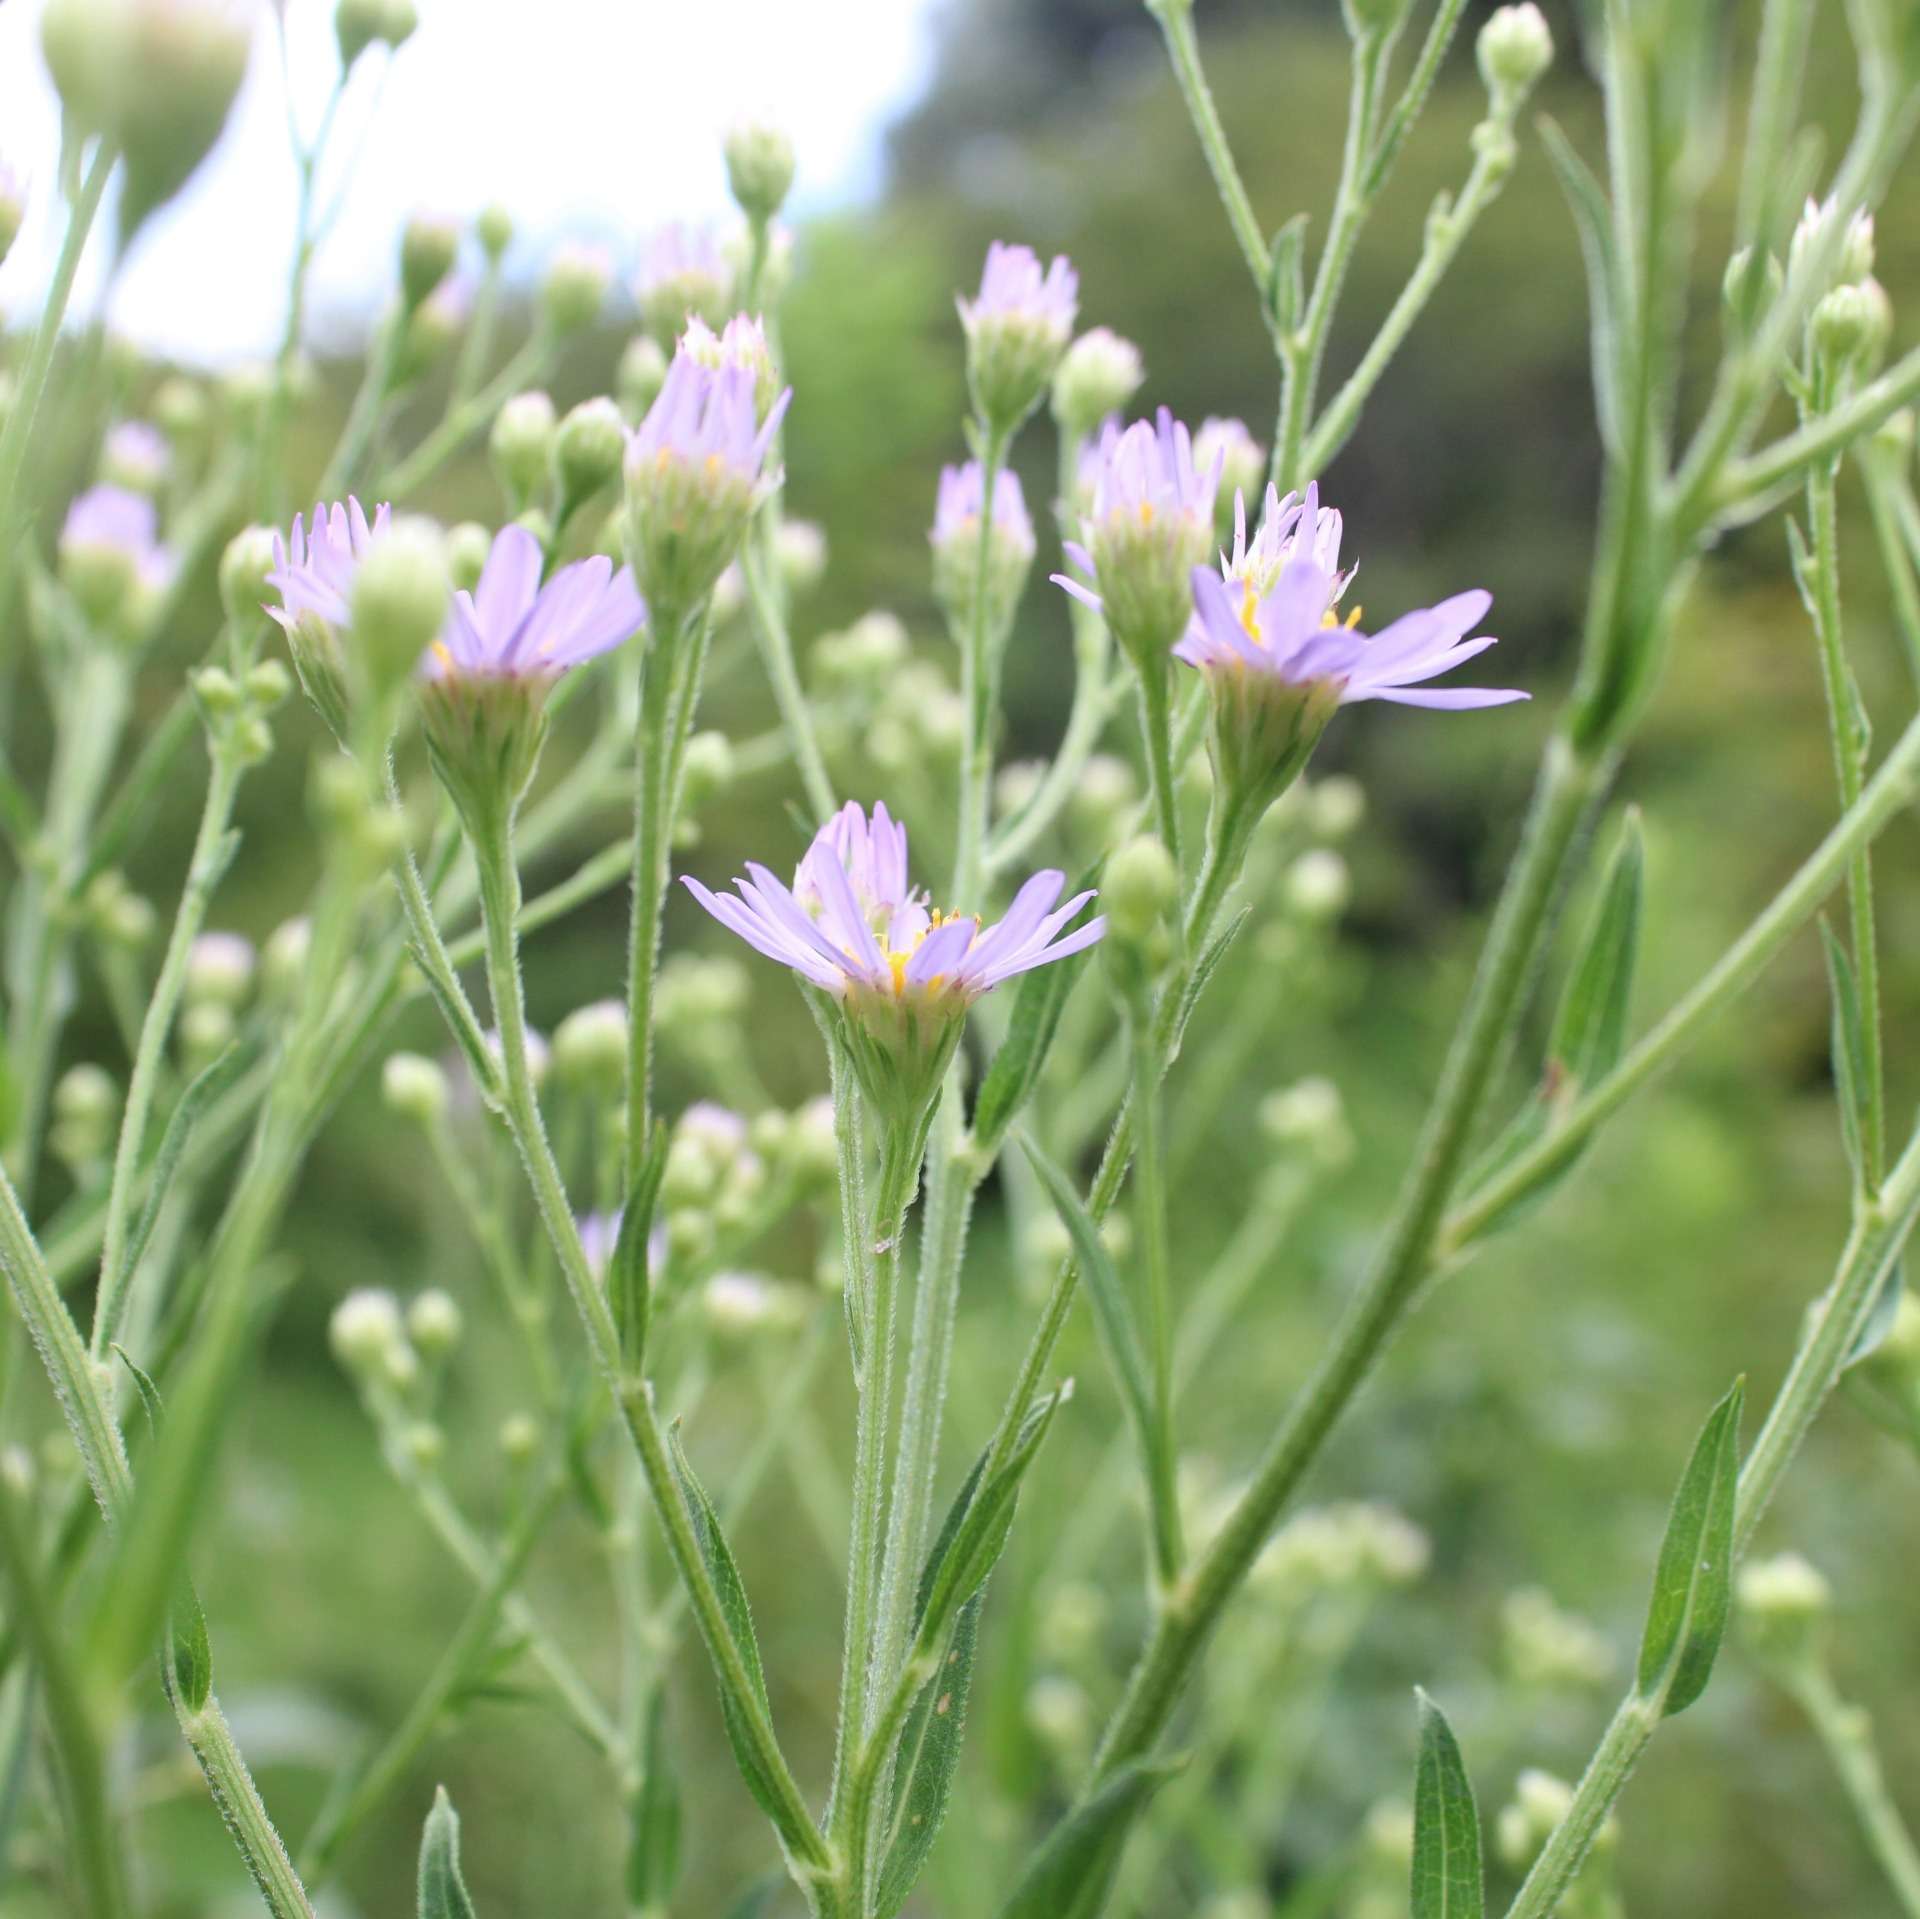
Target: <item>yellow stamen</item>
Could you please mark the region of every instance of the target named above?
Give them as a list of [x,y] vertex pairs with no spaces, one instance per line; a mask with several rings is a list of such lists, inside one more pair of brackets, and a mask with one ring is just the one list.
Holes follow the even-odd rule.
[[1249,638],[1259,645],[1265,645],[1265,640],[1258,621],[1258,598],[1252,585],[1249,581],[1244,585],[1242,602],[1239,615],[1240,623]]

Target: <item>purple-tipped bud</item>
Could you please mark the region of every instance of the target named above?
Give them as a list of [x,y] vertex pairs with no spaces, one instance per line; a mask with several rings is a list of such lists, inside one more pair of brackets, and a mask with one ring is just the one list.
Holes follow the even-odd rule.
[[61,581],[95,624],[121,632],[135,626],[142,603],[166,586],[175,564],[171,552],[159,543],[157,514],[151,500],[120,487],[101,485],[79,495],[71,505],[57,546]]
[[734,273],[712,231],[675,222],[658,229],[648,240],[633,290],[643,323],[664,349],[671,349],[694,317],[715,328],[724,324],[733,308]]
[[1058,583],[1103,614],[1116,639],[1142,672],[1162,673],[1167,652],[1185,628],[1192,612],[1191,574],[1212,549],[1218,469],[1199,470],[1188,431],[1163,407],[1154,422],[1139,421],[1123,430],[1110,422],[1100,439],[1083,546],[1069,546],[1069,558],[1097,584],[1097,594],[1079,583],[1056,575]]
[[171,470],[171,452],[165,435],[145,421],[124,421],[109,429],[102,452],[100,477],[105,484],[154,497],[159,493]]
[[[931,535],[934,592],[957,636],[970,632],[981,610],[983,478],[980,462],[970,460],[964,466],[943,468]],[[1003,467],[996,476],[984,558],[985,613],[990,633],[1004,634],[1026,581],[1035,551],[1035,537],[1017,476]]]
[[1077,309],[1077,276],[1065,256],[1057,256],[1045,270],[1031,248],[997,242],[990,245],[977,298],[957,302],[967,340],[969,385],[978,414],[991,432],[1009,436],[1029,415],[1046,392],[1070,340]]
[[767,456],[790,397],[790,389],[780,392],[763,414],[757,403],[758,373],[743,354],[712,365],[703,346],[682,341],[660,393],[629,443],[625,462],[628,551],[647,600],[661,616],[660,631],[685,618],[706,600],[737,550],[755,508],[781,483],[779,471],[766,471]]

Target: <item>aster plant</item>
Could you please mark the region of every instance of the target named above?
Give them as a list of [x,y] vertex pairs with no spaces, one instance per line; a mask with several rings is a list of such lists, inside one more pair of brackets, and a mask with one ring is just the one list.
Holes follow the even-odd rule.
[[[1149,0],[1251,296],[1275,385],[1270,445],[1223,413],[1188,434],[1065,258],[995,241],[953,330],[966,413],[932,490],[928,598],[945,642],[884,616],[818,638],[803,679],[804,597],[838,561],[785,515],[781,234],[792,144],[770,120],[729,135],[740,244],[669,225],[638,247],[637,332],[564,416],[547,395],[588,363],[614,256],[576,247],[548,255],[517,343],[499,341],[515,221],[413,214],[391,261],[390,298],[336,439],[303,378],[311,272],[346,186],[336,112],[352,77],[413,38],[412,0],[339,0],[331,103],[290,121],[296,197],[283,334],[267,364],[215,390],[199,376],[55,351],[92,227],[117,182],[126,234],[206,155],[263,29],[227,0],[48,0],[43,49],[64,113],[65,214],[48,292],[18,343],[0,420],[0,625],[29,639],[0,760],[0,830],[12,852],[0,1021],[0,1271],[50,1391],[0,1402],[0,1878],[36,1909],[128,1917],[244,1896],[298,1919],[349,1896],[396,1909],[370,1840],[396,1818],[424,1818],[415,1903],[425,1919],[494,1909],[428,1767],[509,1691],[574,1735],[568,1845],[635,1913],[765,1909],[786,1896],[818,1919],[1261,1910],[1302,1851],[1274,1839],[1305,1756],[1295,1730],[1351,1705],[1331,1641],[1416,1599],[1426,1533],[1378,1499],[1297,1507],[1415,1302],[1469,1316],[1474,1255],[1545,1207],[1596,1136],[1835,899],[1825,939],[1847,1232],[1789,1353],[1734,1330],[1755,1375],[1781,1380],[1751,1437],[1737,1381],[1706,1416],[1676,1492],[1630,1677],[1575,1784],[1539,1771],[1528,1714],[1479,1714],[1465,1745],[1421,1694],[1411,1818],[1373,1816],[1325,1876],[1301,1881],[1355,1911],[1486,1919],[1474,1770],[1519,1778],[1490,1824],[1508,1919],[1614,1913],[1645,1747],[1714,1679],[1728,1622],[1803,1712],[1897,1909],[1920,1919],[1920,1860],[1869,1716],[1843,1691],[1833,1583],[1809,1559],[1748,1558],[1801,1445],[1842,1385],[1890,1442],[1920,1449],[1920,1315],[1902,1282],[1920,1175],[1882,1027],[1885,879],[1869,858],[1920,792],[1920,720],[1888,729],[1840,601],[1843,478],[1858,474],[1889,602],[1920,662],[1910,409],[1920,352],[1897,349],[1873,214],[1920,124],[1920,65],[1890,0],[1854,0],[1863,111],[1829,167],[1799,130],[1806,0],[1765,0],[1728,259],[1694,259],[1726,115],[1711,8],[1612,0],[1590,24],[1611,164],[1599,179],[1542,123],[1583,228],[1604,494],[1571,687],[1555,718],[1497,713],[1482,738],[1545,733],[1532,802],[1392,1213],[1324,1283],[1352,1289],[1309,1362],[1318,1296],[1291,1305],[1277,1356],[1257,1302],[1324,1249],[1310,1203],[1363,1145],[1331,1078],[1253,1082],[1284,1046],[1318,1055],[1349,883],[1336,843],[1361,830],[1363,790],[1344,774],[1303,776],[1332,720],[1416,744],[1429,722],[1393,709],[1514,706],[1549,689],[1539,635],[1509,623],[1513,687],[1485,685],[1487,591],[1369,623],[1352,591],[1383,537],[1360,484],[1324,502],[1331,466],[1466,240],[1520,160],[1523,108],[1554,52],[1532,4],[1495,9],[1474,46],[1484,110],[1403,287],[1338,382],[1328,349],[1360,238],[1439,79],[1461,0],[1352,0],[1350,123],[1326,217],[1268,235],[1206,81],[1190,0]],[[330,1287],[329,1341],[411,1523],[471,1587],[415,1693],[349,1688],[368,1732],[294,1828],[227,1717],[215,1641],[274,1553],[201,1551],[256,1357],[286,1299]],[[1789,543],[1834,762],[1834,818],[1723,956],[1636,1040],[1631,1016],[1643,925],[1656,925],[1637,816],[1602,817],[1725,530],[1790,504]],[[383,1252],[313,1259],[288,1230],[312,1147],[364,1081],[451,1204],[420,1201],[404,1151],[378,1187]],[[1046,401],[1072,706],[1043,760],[1045,714],[1007,712],[1010,650],[1051,643],[1027,588],[1043,542],[1010,460]],[[1574,1702],[1608,1682],[1606,1636],[1528,1581],[1499,1608],[1502,1680]],[[528,1018],[556,921],[626,885],[626,963],[556,1021],[550,1046]],[[306,742],[269,886],[229,892],[252,769]],[[206,1786],[162,1828],[141,1687],[166,1706]],[[844,1587],[835,1677],[774,1497],[818,1537]],[[485,450],[499,499],[448,529],[417,510],[453,461]],[[359,1618],[372,1545],[314,1557],[315,1616]],[[150,902],[142,841],[190,785],[193,843]],[[825,1042],[785,1045],[776,1000],[740,944],[794,979]],[[174,1822],[219,1816],[240,1858],[222,1886]],[[1687,289],[1712,282],[1725,307],[1717,360],[1688,331]],[[540,1822],[480,1831],[523,1877]],[[757,670],[778,725],[727,735]],[[0,256],[22,217],[21,175],[0,166]],[[220,1537],[252,1546],[257,1504],[234,1499]],[[288,666],[326,724],[284,718]],[[284,896],[289,917],[241,930],[251,899]],[[72,499],[59,445],[96,450]],[[412,1258],[447,1277],[398,1294]]]

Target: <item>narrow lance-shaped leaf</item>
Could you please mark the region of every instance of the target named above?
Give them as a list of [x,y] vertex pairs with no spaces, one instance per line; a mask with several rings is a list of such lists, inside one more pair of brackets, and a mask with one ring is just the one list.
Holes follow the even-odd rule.
[[1420,1741],[1415,1780],[1411,1902],[1412,1919],[1483,1919],[1484,1883],[1478,1815],[1472,1788],[1455,1736],[1439,1706],[1422,1690],[1417,1690]]
[[1831,999],[1831,1060],[1844,1147],[1857,1183],[1866,1179],[1863,1151],[1866,1117],[1867,1058],[1860,1006],[1853,964],[1824,917],[1820,924]]
[[1146,1367],[1130,1301],[1093,1220],[1065,1172],[1023,1131],[1017,1139],[1071,1238],[1095,1316],[1143,1456],[1150,1454],[1155,1432]]
[[647,1703],[641,1753],[642,1777],[632,1807],[627,1879],[629,1904],[638,1913],[664,1912],[678,1881],[681,1855],[681,1805],[678,1781],[668,1763],[665,1748],[665,1686],[656,1684]]
[[[1090,955],[1090,951],[1027,972],[1015,991],[1012,1015],[1005,1040],[993,1057],[976,1101],[972,1126],[976,1145],[989,1152],[998,1146],[1011,1122],[1038,1085],[1065,1005]],[[1099,877],[1096,866],[1071,890],[1086,891]]]
[[1270,251],[1269,303],[1275,324],[1282,333],[1290,333],[1298,324],[1304,307],[1303,258],[1308,219],[1306,213],[1296,213],[1275,234]]
[[424,1826],[418,1869],[418,1919],[475,1919],[475,1910],[461,1875],[459,1857],[459,1820],[444,1786],[437,1788],[435,1801]]
[[1637,809],[1629,809],[1608,863],[1593,916],[1558,1009],[1549,1044],[1549,1059],[1570,1088],[1585,1089],[1616,1066],[1624,1050],[1640,938],[1644,889],[1644,846]]
[[[747,1596],[738,1568],[724,1536],[716,1510],[686,1458],[677,1429],[668,1433],[672,1468],[689,1508],[698,1547],[711,1575],[729,1632],[740,1654],[754,1698],[764,1714],[769,1709],[764,1676]],[[748,1703],[735,1699],[721,1680],[720,1699],[723,1721],[741,1774],[756,1802],[777,1823],[782,1816],[782,1804],[772,1782],[765,1777],[744,1721]]]
[[999,1919],[1095,1919],[1110,1891],[1130,1827],[1157,1788],[1177,1769],[1166,1762],[1139,1760],[1124,1766],[1094,1794],[1073,1808],[1036,1851],[1017,1885],[1001,1909]]
[[1731,1559],[1739,1463],[1738,1441],[1745,1382],[1739,1379],[1706,1419],[1677,1490],[1659,1556],[1637,1671],[1638,1693],[1668,1717],[1683,1710],[1704,1691],[1727,1623],[1732,1592]]
[[233,1082],[246,1056],[238,1044],[230,1044],[190,1082],[171,1115],[151,1169],[146,1201],[126,1241],[121,1264],[122,1273],[130,1273],[139,1265],[194,1127],[206,1106]]
[[664,1124],[657,1123],[626,1199],[606,1277],[609,1304],[620,1340],[623,1365],[630,1376],[638,1377],[644,1362],[651,1314],[651,1276],[649,1262],[649,1239],[667,1155],[667,1135]]
[[1542,142],[1574,218],[1586,274],[1590,309],[1590,346],[1598,418],[1605,443],[1617,456],[1624,445],[1618,396],[1620,378],[1617,345],[1621,337],[1619,273],[1614,246],[1612,213],[1603,188],[1557,124],[1543,115],[1538,122]]

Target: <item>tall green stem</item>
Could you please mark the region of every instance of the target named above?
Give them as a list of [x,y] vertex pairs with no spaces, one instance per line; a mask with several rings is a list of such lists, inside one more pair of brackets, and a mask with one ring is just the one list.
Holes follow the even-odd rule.
[[1866,1841],[1906,1919],[1920,1919],[1920,1851],[1890,1791],[1874,1742],[1871,1718],[1864,1708],[1842,1699],[1825,1670],[1812,1666],[1790,1681],[1790,1690],[1807,1714],[1845,1792]]
[[1141,1249],[1146,1301],[1145,1326],[1153,1430],[1148,1449],[1151,1532],[1158,1583],[1164,1593],[1179,1580],[1185,1559],[1178,1491],[1174,1395],[1174,1339],[1164,1134],[1164,1082],[1166,1063],[1154,1044],[1152,1011],[1143,994],[1129,1016],[1133,1071],[1131,1109],[1135,1134],[1135,1230]]

